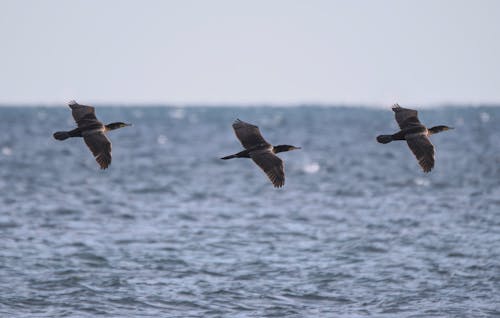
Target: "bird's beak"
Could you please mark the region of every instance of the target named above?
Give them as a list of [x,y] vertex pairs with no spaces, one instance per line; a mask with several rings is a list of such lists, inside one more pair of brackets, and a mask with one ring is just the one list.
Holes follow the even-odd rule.
[[297,149],[303,149],[300,147],[294,147],[295,151]]
[[456,129],[453,127],[448,127],[449,130]]
[[132,126],[132,124],[125,123],[125,126]]

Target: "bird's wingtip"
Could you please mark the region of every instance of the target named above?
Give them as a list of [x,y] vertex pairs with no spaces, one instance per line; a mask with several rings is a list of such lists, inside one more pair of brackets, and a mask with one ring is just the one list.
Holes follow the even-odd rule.
[[233,128],[234,127],[243,123],[244,123],[243,121],[238,118],[233,122],[232,126],[233,124]]

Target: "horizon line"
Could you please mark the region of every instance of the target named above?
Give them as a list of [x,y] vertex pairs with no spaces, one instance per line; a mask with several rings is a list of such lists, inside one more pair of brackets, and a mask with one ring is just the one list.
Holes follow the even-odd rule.
[[[350,108],[366,108],[383,109],[388,108],[397,103],[413,107],[417,106],[423,109],[433,108],[454,107],[464,108],[467,107],[475,108],[480,107],[500,107],[500,102],[464,102],[456,103],[452,102],[430,103],[402,103],[397,101],[391,104],[383,105],[380,103],[356,103],[352,102],[348,103],[344,102],[333,103],[315,102],[301,102],[279,103],[274,102],[244,103],[241,102],[237,103],[188,102],[190,103],[159,102],[82,102],[84,104],[101,107],[164,107],[179,108],[202,107],[227,108],[236,107],[240,108],[263,107],[273,107],[278,108],[301,107]],[[0,108],[13,107],[47,107],[54,108],[67,106],[67,102],[14,102],[10,103],[0,102]]]

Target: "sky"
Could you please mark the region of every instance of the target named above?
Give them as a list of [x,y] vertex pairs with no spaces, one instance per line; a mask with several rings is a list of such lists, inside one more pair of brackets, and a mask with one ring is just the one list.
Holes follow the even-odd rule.
[[397,102],[406,105],[423,105],[500,103],[500,1],[490,0],[347,0],[343,1],[295,0],[128,1],[118,0],[0,0],[0,104],[59,104],[75,99],[83,103],[118,104],[224,105],[283,104],[387,105]]

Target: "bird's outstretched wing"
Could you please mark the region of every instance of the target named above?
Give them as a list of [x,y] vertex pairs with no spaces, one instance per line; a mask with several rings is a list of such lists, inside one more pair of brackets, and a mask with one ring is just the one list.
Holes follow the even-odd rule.
[[285,182],[284,165],[282,160],[278,157],[269,149],[265,150],[251,151],[250,156],[252,159],[266,174],[275,187],[278,188],[283,186]]
[[232,126],[237,137],[245,149],[251,149],[257,146],[262,145],[270,145],[262,136],[258,127],[256,126],[237,119]]
[[95,125],[98,126],[102,126],[102,123],[97,119],[95,115],[95,111],[94,107],[85,105],[79,105],[75,100],[68,102],[68,106],[72,109],[72,113],[73,117],[79,128],[87,127]]
[[94,155],[95,159],[102,169],[106,169],[110,164],[112,159],[111,150],[111,143],[110,141],[103,132],[98,132],[84,136],[84,140],[88,147]]
[[405,108],[401,107],[397,104],[396,104],[392,106],[392,110],[393,110],[395,114],[395,118],[398,124],[401,129],[404,129],[417,126],[422,126],[422,125],[418,118],[418,112],[415,110]]
[[406,137],[407,143],[412,152],[413,152],[424,172],[430,172],[434,166],[435,160],[435,155],[434,146],[426,135],[422,134],[413,134]]

